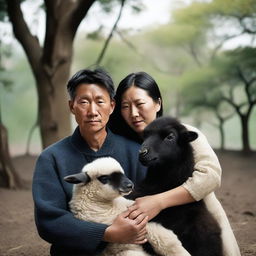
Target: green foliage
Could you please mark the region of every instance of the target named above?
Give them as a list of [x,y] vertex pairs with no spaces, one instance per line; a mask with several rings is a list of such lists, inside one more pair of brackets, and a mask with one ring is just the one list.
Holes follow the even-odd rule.
[[[231,112],[230,107],[221,101],[222,95],[228,95],[230,86],[236,87],[234,94],[237,101],[244,102],[245,97],[237,71],[237,66],[245,72],[247,79],[251,79],[255,74],[255,49],[252,47],[236,49],[232,51],[220,52],[212,62],[209,57],[216,41],[210,41],[210,33],[218,29],[219,21],[229,21],[232,28],[246,28],[255,31],[255,0],[213,0],[213,1],[195,2],[181,9],[177,9],[173,14],[170,24],[149,29],[135,34],[128,31],[121,31],[124,36],[124,40],[115,33],[107,52],[103,59],[102,65],[112,76],[116,86],[124,76],[132,72],[145,71],[154,77],[160,87],[164,100],[165,114],[177,115],[182,112],[188,118],[188,122],[197,126],[202,123],[202,128],[209,139],[211,144],[218,147],[217,139],[218,133],[216,129],[206,123],[215,119],[212,110],[219,109],[222,113],[227,114]],[[13,83],[12,90],[1,91],[1,97],[4,122],[7,124],[12,144],[24,143],[29,131],[36,119],[37,109],[37,99],[34,81],[24,56],[18,57],[21,53],[16,53],[10,72],[5,74],[7,79],[12,77]],[[71,74],[82,68],[93,67],[106,39],[102,31],[104,25],[88,35],[86,39],[80,35],[76,36],[72,69]],[[227,148],[241,148],[239,119],[235,116],[225,124],[225,128],[227,136]],[[254,148],[256,144],[256,136],[254,132],[256,128],[256,111],[254,108],[250,121],[251,141]],[[110,12],[114,6],[120,5],[120,0],[99,0],[105,11]],[[143,8],[137,0],[127,0],[124,4],[139,12]],[[255,84],[251,89],[250,93],[255,95]],[[202,65],[196,65],[195,58],[196,56]],[[242,23],[234,22],[242,16]],[[0,10],[2,10],[1,4],[5,1],[0,0]],[[185,116],[181,116],[181,120],[185,120]],[[225,38],[225,33],[220,36]]]
[[115,3],[120,1],[118,0],[113,0],[115,1],[111,0],[98,0],[98,1],[101,5],[103,10],[106,12],[110,12],[115,4],[117,4]]
[[[113,9],[113,8],[116,4],[120,4],[123,0],[99,0],[97,1],[101,4],[102,10],[106,12],[106,13],[110,13]],[[143,5],[142,5],[140,0],[124,0],[126,5],[127,3],[132,9],[135,13],[138,13],[142,11],[143,9]]]
[[6,1],[4,0],[0,0],[0,21],[5,21],[6,17],[7,8]]
[[209,8],[209,4],[205,3],[196,2],[184,8],[178,9],[172,13],[172,21],[168,24],[164,26],[160,29],[158,29],[158,35],[157,40],[164,45],[171,45],[178,46],[187,44],[193,42],[200,44],[205,43],[206,37],[206,30],[212,26],[208,18]]
[[[197,106],[196,105],[217,107],[222,102],[224,96],[230,97],[230,91],[232,88],[234,100],[238,105],[246,103],[248,105],[248,100],[245,96],[245,92],[244,87],[245,87],[244,80],[250,81],[256,78],[255,65],[256,67],[256,49],[248,47],[228,51],[224,53],[212,62],[210,66],[202,68],[192,72],[188,72],[182,77],[181,82],[183,86],[183,96],[189,105]],[[249,89],[250,94],[256,99],[255,89],[256,83],[254,83]],[[234,87],[240,87],[236,89],[236,91]]]
[[210,4],[213,6],[213,10],[218,14],[228,16],[240,17],[241,18],[250,17],[254,19],[256,18],[255,16],[256,10],[256,2],[253,0],[224,0],[226,1],[220,0],[215,0]]
[[102,40],[104,38],[102,34],[103,26],[98,26],[100,27],[95,30],[89,33],[88,32],[86,36],[88,39],[95,40]]
[[[11,60],[9,60],[9,65],[12,67],[7,71],[5,71],[3,75],[11,82],[11,87],[7,90],[1,90],[1,104],[2,120],[4,124],[8,127],[9,141],[11,148],[12,152],[25,152],[25,144],[28,134],[29,129],[31,128],[36,119],[37,111],[37,98],[35,86],[35,82],[31,73],[26,59],[23,53],[14,51],[13,56]],[[39,145],[39,136],[38,132],[34,138]]]
[[[250,47],[246,47],[242,48],[238,48],[233,50],[226,51],[213,62],[213,65],[219,74],[220,82],[219,84],[223,83],[227,83],[231,86],[240,86],[245,87],[245,83],[253,81],[256,79],[256,73],[255,69],[256,63],[256,48]],[[256,85],[255,81],[249,88],[249,92],[256,98],[255,91]]]

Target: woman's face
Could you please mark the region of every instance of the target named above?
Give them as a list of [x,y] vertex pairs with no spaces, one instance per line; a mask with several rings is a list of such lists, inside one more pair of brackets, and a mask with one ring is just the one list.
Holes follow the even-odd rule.
[[159,98],[159,102],[155,102],[148,94],[146,90],[133,86],[126,90],[126,91],[123,95],[121,101],[121,113],[124,119],[127,123],[133,130],[139,134],[142,134],[144,128],[156,118],[157,113],[160,109],[161,103]]

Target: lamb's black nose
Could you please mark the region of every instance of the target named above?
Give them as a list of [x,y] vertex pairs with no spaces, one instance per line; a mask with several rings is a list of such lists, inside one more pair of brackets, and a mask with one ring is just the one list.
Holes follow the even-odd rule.
[[147,155],[148,151],[148,149],[147,148],[143,148],[139,150],[139,154],[140,156],[144,156]]

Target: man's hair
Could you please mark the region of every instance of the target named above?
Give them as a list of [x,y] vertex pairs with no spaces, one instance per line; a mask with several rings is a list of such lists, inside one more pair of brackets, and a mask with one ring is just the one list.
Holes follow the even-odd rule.
[[106,89],[108,92],[111,99],[114,99],[115,93],[114,84],[112,79],[106,71],[101,68],[98,68],[94,70],[87,69],[83,69],[74,74],[68,82],[67,87],[68,92],[72,100],[75,98],[76,94],[76,88],[81,84],[95,84],[100,86]]

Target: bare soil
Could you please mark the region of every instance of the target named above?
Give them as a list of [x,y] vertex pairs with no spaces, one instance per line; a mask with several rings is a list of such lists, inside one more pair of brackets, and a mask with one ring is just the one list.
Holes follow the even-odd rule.
[[[221,188],[215,191],[222,204],[228,216],[241,250],[242,255],[247,256],[251,256],[256,255],[256,186],[256,153],[246,157],[237,152],[217,152],[223,169],[222,182]],[[27,185],[27,189],[21,190],[14,190],[0,189],[0,256],[44,256],[49,255],[49,244],[41,239],[38,235],[34,224],[33,205],[31,190],[31,182],[36,156],[18,156],[13,159],[16,168]]]

